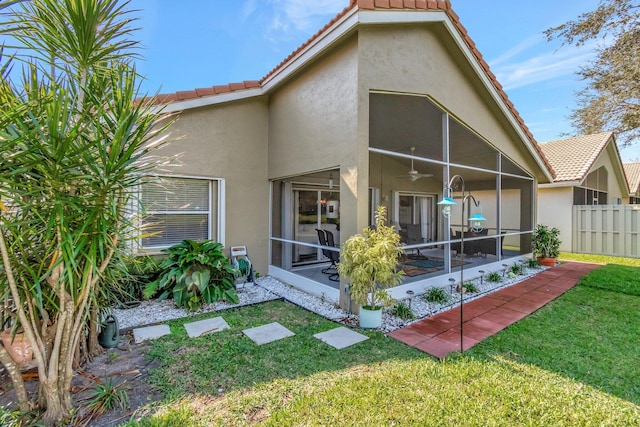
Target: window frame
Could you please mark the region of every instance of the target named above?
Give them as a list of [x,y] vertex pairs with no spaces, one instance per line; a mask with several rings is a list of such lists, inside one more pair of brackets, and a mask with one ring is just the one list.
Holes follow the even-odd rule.
[[[189,179],[202,181],[206,181],[208,185],[209,198],[208,203],[208,210],[196,212],[200,214],[206,213],[208,217],[208,231],[207,239],[212,239],[215,231],[216,241],[225,246],[226,213],[225,202],[225,190],[226,182],[224,178],[193,175],[153,174],[147,174],[144,176],[149,177],[165,179]],[[191,213],[175,211],[167,211],[145,210],[142,204],[143,185],[142,183],[137,186],[138,209],[133,211],[138,214],[144,211],[144,216],[159,215],[188,215]],[[172,245],[165,245],[143,246],[143,238],[140,234],[135,240],[138,253],[150,255],[161,254],[163,249],[170,247]],[[137,220],[140,227],[144,226],[144,217]],[[214,191],[213,184],[216,183],[217,191]],[[214,224],[214,214],[217,220]],[[214,205],[216,208],[214,212]]]

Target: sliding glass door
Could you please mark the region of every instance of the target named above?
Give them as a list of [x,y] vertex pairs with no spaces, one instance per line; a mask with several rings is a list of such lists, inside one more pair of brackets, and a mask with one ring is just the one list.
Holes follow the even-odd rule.
[[[340,217],[339,208],[339,193],[320,189],[307,189],[293,188],[294,212],[294,240],[299,242],[319,244],[318,229],[330,232],[335,245],[339,244],[340,239],[339,232]],[[299,245],[295,245],[293,261],[294,266],[324,261],[322,250],[314,247]]]

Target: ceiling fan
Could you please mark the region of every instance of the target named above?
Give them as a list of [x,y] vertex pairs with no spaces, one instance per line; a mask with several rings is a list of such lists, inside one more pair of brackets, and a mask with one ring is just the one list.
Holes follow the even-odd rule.
[[[421,178],[426,178],[431,177],[434,175],[432,174],[423,174],[418,172],[414,167],[414,161],[413,157],[411,159],[411,169],[404,175],[397,176],[400,178],[407,178],[412,182],[414,182]],[[411,147],[411,156],[415,156],[414,155],[415,149],[415,147]]]

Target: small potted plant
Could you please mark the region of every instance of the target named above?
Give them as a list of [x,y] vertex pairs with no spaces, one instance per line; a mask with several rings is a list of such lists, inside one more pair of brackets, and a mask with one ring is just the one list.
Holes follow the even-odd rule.
[[360,305],[360,326],[364,328],[379,328],[382,323],[382,307],[393,305],[394,301],[387,289],[402,282],[402,271],[397,271],[397,261],[399,256],[403,251],[400,245],[400,237],[393,226],[386,226],[386,209],[381,206],[377,208],[376,221],[376,228],[365,228],[362,234],[351,236],[345,243],[341,252],[342,259],[338,266],[339,273],[350,279],[350,294],[354,302]]
[[532,250],[539,263],[546,266],[551,266],[555,265],[559,252],[561,242],[559,236],[560,231],[555,227],[550,227],[540,224],[538,224],[535,229],[532,238]]

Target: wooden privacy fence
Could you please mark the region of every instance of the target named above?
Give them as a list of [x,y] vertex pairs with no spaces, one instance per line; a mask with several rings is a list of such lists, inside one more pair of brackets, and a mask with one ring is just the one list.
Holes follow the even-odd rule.
[[573,222],[572,251],[576,253],[597,254],[626,257],[640,258],[640,205],[582,205],[573,207]]

